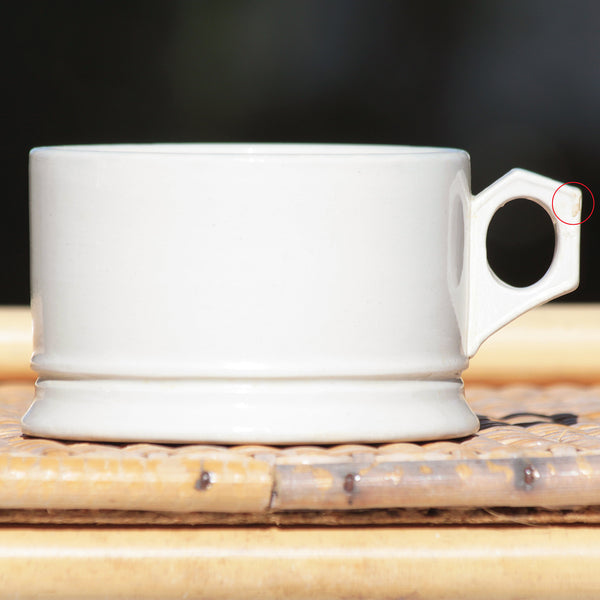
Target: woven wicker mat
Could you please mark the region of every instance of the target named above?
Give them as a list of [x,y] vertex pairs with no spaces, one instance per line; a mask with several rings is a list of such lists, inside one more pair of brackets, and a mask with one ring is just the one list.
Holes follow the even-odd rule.
[[535,523],[600,522],[600,386],[502,387],[468,387],[467,398],[483,424],[479,434],[460,440],[423,443],[397,443],[382,445],[347,445],[328,447],[209,446],[205,445],[112,444],[63,442],[22,437],[19,422],[33,396],[32,384],[0,384],[0,522],[219,524],[259,523],[296,524],[511,522]]

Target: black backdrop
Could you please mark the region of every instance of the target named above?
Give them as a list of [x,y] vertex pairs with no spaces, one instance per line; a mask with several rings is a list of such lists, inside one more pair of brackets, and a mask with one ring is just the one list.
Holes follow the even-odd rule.
[[[2,92],[0,97],[2,210],[0,244],[3,260],[0,303],[28,303],[27,151],[33,146],[78,143],[210,141],[272,141],[380,143],[451,146],[467,149],[472,157],[474,193],[516,165],[563,181],[581,181],[600,197],[600,3],[556,0],[453,1],[315,0],[195,1],[191,0],[43,1],[4,3],[1,16]],[[541,220],[535,211],[502,209],[488,236],[488,249],[496,271],[516,283],[528,281],[551,252],[552,232],[543,213]],[[600,301],[600,278],[595,265],[600,254],[600,215],[595,213],[582,227],[582,268],[580,289],[566,300]],[[584,217],[591,213],[591,196],[584,194]]]

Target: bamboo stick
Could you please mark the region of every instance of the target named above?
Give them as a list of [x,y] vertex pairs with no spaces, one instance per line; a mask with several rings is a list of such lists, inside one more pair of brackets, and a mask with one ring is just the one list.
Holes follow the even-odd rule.
[[380,527],[279,529],[275,528],[40,528],[12,527],[0,529],[0,577],[2,598],[77,598],[152,599],[189,598],[218,600],[236,598],[268,600],[285,598],[289,600],[419,598],[423,600],[514,600],[522,598],[552,600],[597,600],[600,587],[600,537],[598,528],[510,528],[392,528]]

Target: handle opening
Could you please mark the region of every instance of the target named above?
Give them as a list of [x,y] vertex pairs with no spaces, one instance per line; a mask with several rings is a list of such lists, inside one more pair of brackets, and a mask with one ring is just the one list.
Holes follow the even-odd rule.
[[507,285],[518,288],[529,287],[542,279],[549,269],[554,257],[556,246],[555,240],[556,232],[550,213],[538,203],[525,198],[517,198],[511,200],[496,210],[489,224],[486,239],[486,249],[489,266],[497,277]]

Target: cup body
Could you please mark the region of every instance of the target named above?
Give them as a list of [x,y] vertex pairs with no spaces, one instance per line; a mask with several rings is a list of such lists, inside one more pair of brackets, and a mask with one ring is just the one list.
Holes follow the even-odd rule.
[[165,146],[137,148],[41,149],[32,154],[32,306],[35,323],[34,369],[47,376],[113,376],[138,378],[329,377],[455,378],[467,363],[449,290],[448,255],[459,257],[463,249],[449,248],[449,212],[452,183],[469,172],[469,158],[463,151],[402,148],[267,146]]

